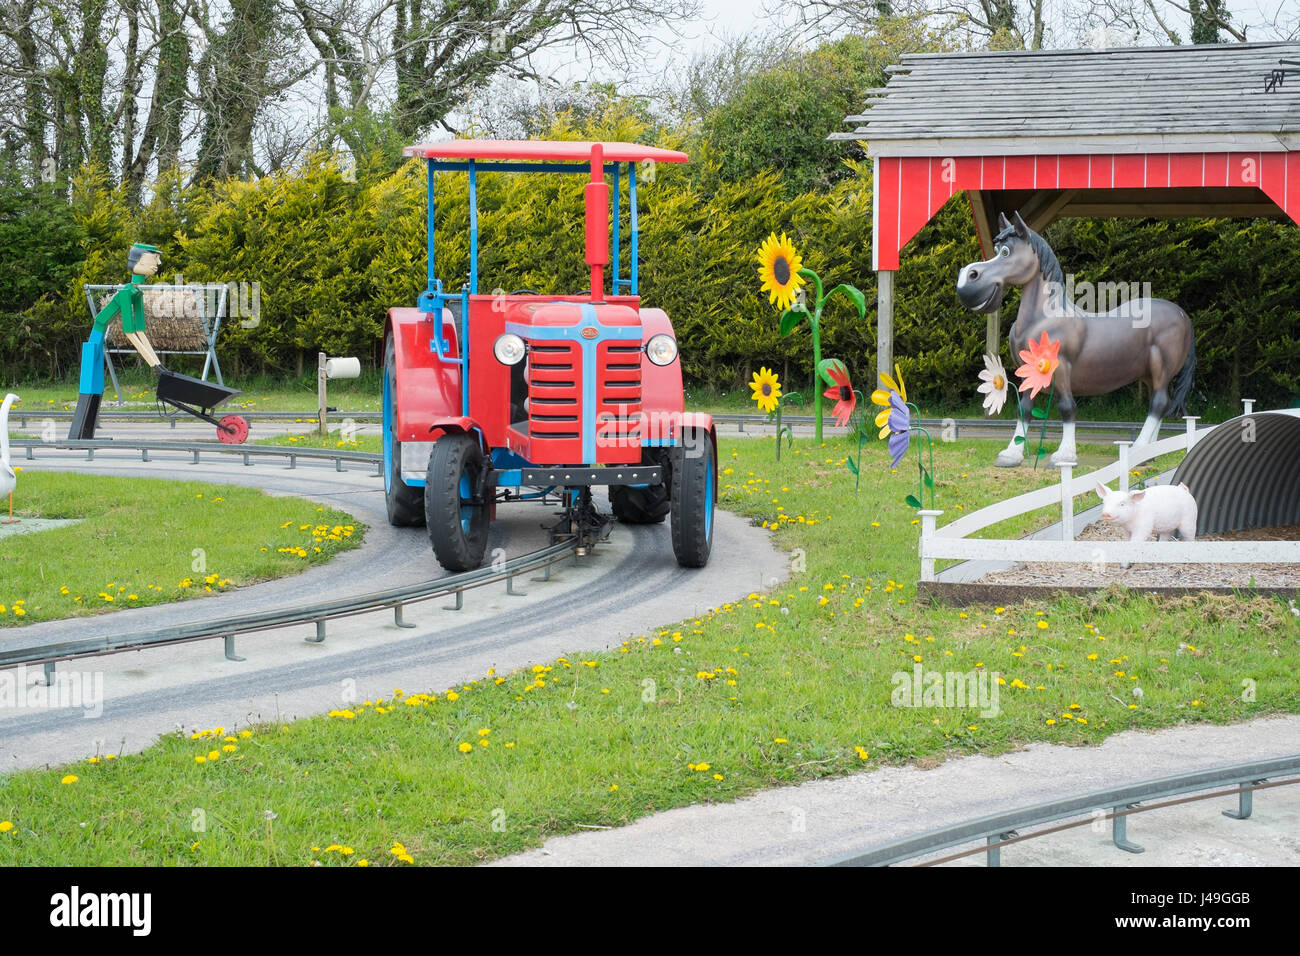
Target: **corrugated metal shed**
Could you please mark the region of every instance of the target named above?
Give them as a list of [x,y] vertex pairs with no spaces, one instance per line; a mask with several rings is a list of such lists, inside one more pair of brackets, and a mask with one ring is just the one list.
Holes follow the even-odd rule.
[[998,155],[1080,151],[1079,135],[1091,138],[1086,151],[1096,152],[1098,136],[1116,142],[1109,152],[1167,149],[1176,141],[1197,149],[1300,148],[1300,76],[1289,76],[1271,92],[1265,92],[1267,80],[1283,59],[1300,61],[1300,43],[1251,43],[1221,45],[909,55],[888,70],[893,74],[885,88],[872,91],[865,112],[845,119],[854,131],[834,134],[833,138],[866,140],[871,155],[907,155],[942,144],[950,155],[986,153],[999,141]]
[[1185,483],[1198,503],[1198,534],[1234,531],[1243,528],[1300,525],[1300,408],[1240,416],[1216,427],[1198,441],[1181,462],[1171,482]]

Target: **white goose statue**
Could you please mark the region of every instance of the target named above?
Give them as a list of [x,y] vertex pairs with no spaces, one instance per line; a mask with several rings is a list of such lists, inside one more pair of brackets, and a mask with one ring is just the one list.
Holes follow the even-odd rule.
[[3,523],[14,523],[17,519],[13,519],[13,493],[16,488],[16,474],[11,464],[8,422],[11,405],[20,398],[12,393],[7,393],[0,407],[0,495],[7,495],[9,500],[9,519]]

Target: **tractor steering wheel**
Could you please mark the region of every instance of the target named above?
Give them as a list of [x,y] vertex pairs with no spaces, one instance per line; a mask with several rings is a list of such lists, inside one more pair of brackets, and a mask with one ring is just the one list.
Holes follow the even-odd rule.
[[537,291],[529,288],[520,288],[507,294],[511,296],[524,294],[537,295],[541,295]]

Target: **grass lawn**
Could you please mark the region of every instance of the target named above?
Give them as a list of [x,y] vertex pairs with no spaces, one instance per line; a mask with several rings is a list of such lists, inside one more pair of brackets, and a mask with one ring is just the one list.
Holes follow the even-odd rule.
[[[796,571],[786,584],[626,642],[612,652],[572,654],[507,673],[487,673],[451,688],[405,688],[332,714],[293,722],[168,735],[139,756],[91,755],[80,764],[0,779],[0,864],[187,864],[388,865],[472,863],[523,849],[583,826],[618,826],[651,812],[699,802],[726,801],[762,788],[914,761],[926,766],[960,754],[1003,752],[1034,740],[1086,746],[1125,729],[1231,722],[1299,708],[1297,624],[1280,600],[1203,597],[1157,600],[1116,592],[1001,608],[928,606],[916,603],[917,528],[903,496],[916,489],[912,470],[890,474],[881,442],[868,445],[862,491],[855,495],[843,461],[850,444],[797,442],[776,466],[771,441],[734,441],[721,448],[723,504],[775,529],[775,541],[796,559]],[[959,442],[935,447],[939,505],[950,515],[1053,479],[1052,471],[999,471],[990,467],[993,443]],[[981,715],[977,707],[894,707],[894,673],[910,676],[915,663],[942,672],[999,674],[999,712]],[[745,562],[745,554],[714,553],[713,561]]]
[[328,449],[344,449],[375,453],[383,453],[382,435],[357,434],[345,440],[340,429],[331,429],[326,437],[322,437],[316,431],[300,434],[282,433],[252,440],[249,444],[256,444],[289,447]]
[[256,489],[196,482],[98,476],[42,471],[20,472],[15,514],[26,517],[82,519],[77,524],[0,539],[0,626],[12,626],[186,599],[296,573],[360,544],[365,528],[349,514],[299,498],[272,497]]
[[[314,412],[317,402],[315,371],[299,380],[261,376],[227,382],[243,392],[221,408],[227,410]],[[343,411],[380,411],[382,380],[375,370],[365,370],[359,379],[329,382],[329,404]],[[1078,399],[1081,421],[1144,421],[1148,407],[1134,400],[1128,389],[1110,395]],[[721,414],[757,414],[749,388],[725,392],[705,386],[689,386],[686,390],[686,409]],[[75,408],[78,384],[73,380],[63,383],[22,386],[12,388],[23,398],[22,411],[30,412],[41,407],[66,410]],[[153,374],[132,368],[119,370],[123,398],[137,411],[153,405],[155,388]],[[972,401],[954,408],[922,401],[921,414],[927,418],[982,419],[986,417],[972,382]],[[1221,422],[1241,414],[1241,407],[1221,399],[1206,401],[1193,398],[1192,411],[1201,416],[1201,425]],[[812,388],[783,382],[783,389],[797,389],[805,401],[786,407],[788,415],[810,415],[814,412]],[[105,409],[113,411],[115,396],[110,382],[104,397]],[[1001,420],[1010,430],[1014,409],[1003,413]],[[197,376],[198,367],[176,369]],[[870,393],[868,385],[859,381],[858,385]],[[1053,420],[1060,419],[1053,409]]]
[[[1147,403],[1136,401],[1128,388],[1107,395],[1078,398],[1079,421],[1124,421],[1140,425],[1148,413]],[[693,387],[687,389],[687,409],[718,414],[759,414],[749,388],[723,392],[715,388]],[[946,418],[983,420],[987,417],[982,405],[982,396],[975,394],[973,381],[970,401],[959,405],[947,405],[920,400],[919,408],[923,418]],[[1199,426],[1221,423],[1242,413],[1242,406],[1218,397],[1207,401],[1194,396],[1190,401],[1192,413],[1200,416]],[[802,401],[783,405],[783,414],[794,416],[809,416],[813,414],[813,390],[809,383],[788,383],[782,379],[782,391],[796,391]],[[1015,406],[1013,401],[994,422],[1002,422],[1009,431],[1014,424]],[[869,380],[855,382],[868,399],[874,384]],[[828,421],[831,401],[824,402],[824,417]],[[1182,425],[1181,419],[1167,418],[1165,424]],[[1059,415],[1054,405],[1051,413],[1053,422],[1059,423]],[[910,392],[914,384],[907,382]]]

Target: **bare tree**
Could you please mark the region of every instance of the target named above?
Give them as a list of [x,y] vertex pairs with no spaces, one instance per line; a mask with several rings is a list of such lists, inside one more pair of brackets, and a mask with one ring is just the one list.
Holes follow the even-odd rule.
[[684,69],[670,74],[657,90],[662,110],[673,124],[689,124],[706,116],[729,98],[746,80],[787,60],[798,43],[797,38],[778,30],[769,30],[745,35],[724,35],[712,49],[696,54]]
[[890,15],[947,23],[964,36],[969,48],[1012,48],[1039,49],[1056,45],[1087,43],[1100,29],[1109,29],[1115,41],[1143,44],[1201,43],[1253,39],[1290,39],[1300,34],[1300,11],[1292,0],[1272,0],[1273,12],[1238,0],[1242,13],[1232,12],[1233,0],[891,0],[887,4],[877,0],[768,0],[768,16],[822,38],[853,31],[867,33],[876,29]]
[[439,125],[449,129],[446,118],[461,101],[499,75],[536,81],[543,79],[532,59],[544,49],[569,46],[594,57],[619,62],[632,62],[649,30],[681,24],[697,12],[696,0],[556,0],[444,0],[429,8],[423,0],[394,0],[393,61],[396,73],[395,122],[398,131],[410,137]]
[[65,173],[91,161],[127,183],[131,200],[140,202],[151,178],[186,163],[199,178],[253,175],[296,161],[306,149],[344,143],[358,155],[378,140],[414,137],[435,128],[452,129],[457,109],[496,78],[524,78],[543,83],[565,58],[583,57],[634,66],[646,39],[677,28],[696,13],[699,0],[385,0],[0,0],[0,146],[35,178],[54,166]]
[[37,0],[4,0],[0,5],[0,34],[10,49],[3,50],[3,74],[8,79],[10,90],[19,95],[15,98],[6,97],[4,102],[11,105],[4,112],[5,127],[14,135],[26,139],[27,157],[33,172],[38,175],[45,167],[45,161],[48,155],[46,139],[50,116],[44,105],[44,82],[37,40]]

